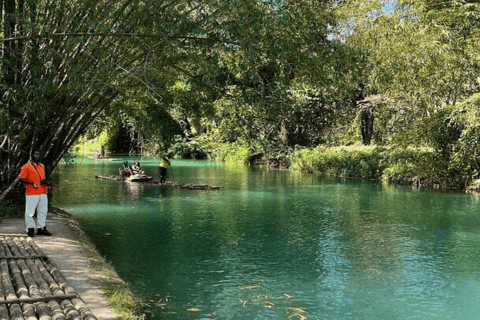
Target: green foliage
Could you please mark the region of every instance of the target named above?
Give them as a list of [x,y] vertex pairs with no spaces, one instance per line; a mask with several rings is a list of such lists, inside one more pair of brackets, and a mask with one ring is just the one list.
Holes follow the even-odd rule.
[[110,126],[107,133],[108,137],[106,147],[109,150],[113,153],[130,153],[132,147],[132,143],[130,134],[128,124],[124,123],[117,123],[117,126]]
[[439,174],[442,169],[435,165],[434,154],[431,149],[422,149],[418,150],[412,149],[405,149],[392,151],[384,153],[385,161],[388,165],[383,168],[381,179],[386,182],[419,186],[425,186],[430,187],[440,185],[446,186],[447,182],[444,181]]
[[421,186],[432,186],[439,185],[453,187],[459,187],[450,181],[446,181],[443,177],[441,171],[443,168],[436,166],[433,149],[393,149],[375,146],[370,147],[362,146],[343,147],[318,147],[313,150],[300,150],[293,155],[292,160],[292,169],[315,173],[323,173],[342,177],[359,178],[363,179],[382,180],[388,182]]
[[[89,139],[89,135],[82,136],[72,148],[73,152],[79,154],[93,154],[96,150],[100,149],[103,144],[106,150],[112,150],[108,145],[110,137],[106,131],[102,131],[98,136],[94,136],[93,138]],[[68,153],[65,155],[68,156]]]
[[455,107],[447,106],[437,112],[429,118],[422,118],[415,123],[413,135],[423,136],[423,141],[429,141],[431,148],[423,149],[380,147],[330,147],[321,146],[311,150],[299,150],[292,158],[292,168],[302,171],[324,173],[340,176],[367,179],[372,179],[403,184],[410,184],[418,186],[438,186],[449,188],[463,189],[471,185],[470,189],[477,188],[480,171],[480,94],[475,94]]
[[374,129],[379,139],[375,139],[377,143],[403,145],[431,145],[439,142],[427,139],[434,137],[418,128],[423,124],[431,122],[429,118],[443,112],[446,106],[452,106],[468,97],[480,89],[477,79],[480,67],[478,50],[480,11],[480,3],[472,1],[399,1],[392,4],[395,11],[386,13],[379,9],[386,1],[373,0],[367,1],[350,0],[337,2],[336,11],[339,23],[337,24],[340,38],[353,48],[358,49],[365,58],[360,66],[363,70],[358,83],[363,85],[361,98],[384,96],[382,103],[372,105],[371,109],[375,117]]
[[205,146],[201,144],[198,140],[191,140],[187,141],[187,139],[180,136],[176,136],[174,142],[168,150],[166,154],[172,155],[177,158],[184,158],[203,159],[207,158],[207,150]]
[[73,152],[69,152],[65,153],[62,159],[62,163],[63,162],[66,164],[75,164],[76,159],[77,155]]
[[16,218],[20,218],[24,217],[24,204],[14,203],[8,203],[4,201],[0,201],[0,222],[1,224],[1,219]]
[[306,149],[297,151],[292,158],[292,169],[310,172],[319,172],[337,176],[368,179],[380,179],[383,169],[384,162],[382,162],[381,149],[376,147],[359,147],[355,146],[345,147],[326,147],[320,146],[312,150]]
[[462,177],[467,180],[476,179],[480,176],[480,106],[480,94],[475,94],[451,110],[447,118],[449,128],[454,128],[449,130],[439,130],[437,135],[443,143],[443,148],[438,152],[448,153],[442,157],[450,160],[448,164],[450,174]]
[[[480,69],[479,47],[480,5],[474,1],[393,1],[367,0],[327,1],[305,0],[271,1],[170,1],[136,0],[124,2],[47,0],[25,6],[5,6],[5,19],[16,18],[3,24],[4,47],[0,59],[0,186],[4,189],[16,176],[18,163],[25,162],[32,147],[41,148],[47,156],[44,160],[49,173],[75,142],[82,143],[82,150],[92,152],[105,142],[109,151],[154,154],[167,150],[180,157],[199,157],[207,153],[205,146],[215,150],[214,157],[235,162],[244,162],[262,158],[265,164],[288,165],[291,153],[298,148],[350,144],[360,142],[359,127],[366,128],[358,114],[368,111],[373,121],[373,140],[378,146],[404,148],[409,146],[432,147],[434,151],[429,169],[445,177],[476,177],[477,118],[472,108],[462,112],[455,106],[480,90],[477,79]],[[379,156],[383,150],[350,152],[325,148],[327,155],[318,166],[333,174],[368,178],[425,176],[409,163],[394,163],[395,156]],[[394,7],[393,13],[382,9],[387,1]],[[87,142],[105,132],[100,141]],[[341,166],[339,158],[349,165]]]
[[212,154],[212,158],[229,163],[244,164],[248,162],[252,154],[249,148],[244,144],[240,142],[234,143],[229,143],[221,145],[217,145],[217,147]]

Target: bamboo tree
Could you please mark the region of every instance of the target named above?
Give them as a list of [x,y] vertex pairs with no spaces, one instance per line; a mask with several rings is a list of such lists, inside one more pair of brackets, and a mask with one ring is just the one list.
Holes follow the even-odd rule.
[[[342,49],[342,45],[329,40],[327,36],[332,17],[328,1],[296,0],[276,2],[254,0],[242,1],[169,1],[141,0],[116,1],[100,0],[60,1],[49,0],[27,1],[3,0],[4,15],[1,65],[3,77],[0,86],[0,141],[2,148],[0,155],[0,191],[4,190],[15,180],[20,166],[27,161],[30,151],[39,148],[43,153],[48,176],[79,135],[85,133],[94,118],[106,111],[129,103],[115,103],[125,97],[123,93],[137,87],[146,92],[149,102],[143,105],[149,108],[148,114],[179,114],[191,122],[228,113],[235,114],[234,108],[250,104],[232,125],[241,124],[247,138],[253,141],[262,133],[274,144],[279,138],[281,132],[287,132],[285,143],[292,144],[297,129],[307,124],[308,112],[318,107],[317,114],[323,114],[324,106],[350,89],[350,83],[342,87],[338,75],[342,75],[342,66],[331,52]],[[335,91],[319,90],[322,102],[305,108],[293,92],[296,86],[301,87],[304,81],[310,86],[342,88]],[[172,93],[172,89],[178,81],[187,84],[189,90]],[[302,124],[289,123],[288,118],[294,114]],[[284,121],[275,121],[279,114],[284,115]],[[298,105],[297,109],[289,107],[293,100]],[[265,128],[260,131],[250,130],[251,124],[256,128]],[[219,109],[215,116],[213,107],[216,102]],[[315,125],[310,121],[309,129]]]

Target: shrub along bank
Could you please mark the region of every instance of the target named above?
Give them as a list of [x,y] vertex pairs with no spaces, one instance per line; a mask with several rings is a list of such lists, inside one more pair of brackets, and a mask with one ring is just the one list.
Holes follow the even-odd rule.
[[[415,123],[413,131],[392,140],[392,146],[342,146],[334,147],[322,146],[312,149],[303,149],[292,151],[286,150],[284,154],[273,154],[269,156],[241,146],[228,144],[215,146],[213,155],[221,155],[217,157],[224,160],[233,159],[247,163],[256,163],[289,167],[294,170],[363,179],[380,180],[393,183],[413,185],[420,187],[432,187],[467,190],[480,191],[480,94],[476,94],[454,106],[448,105],[434,113],[430,117],[421,119]],[[427,145],[431,148],[398,147],[399,145]],[[408,138],[410,134],[418,138],[417,140]]]
[[432,148],[400,148],[376,146],[338,146],[334,147],[320,146],[313,149],[301,149],[296,151],[286,152],[279,157],[274,155],[269,156],[252,150],[243,143],[205,143],[204,150],[208,150],[209,159],[235,164],[258,164],[279,167],[288,167],[292,170],[343,177],[382,181],[395,184],[412,185],[418,187],[430,187],[450,189],[466,189],[480,191],[480,181],[476,170],[472,170],[469,162],[463,161],[463,167],[458,160],[458,156],[445,156],[445,152],[441,152]]
[[437,153],[432,149],[415,149],[411,148],[399,149],[380,147],[352,146],[330,147],[320,146],[314,149],[306,149],[298,151],[291,157],[291,169],[307,172],[354,178],[383,181],[392,183],[413,185],[420,187],[432,187],[456,189],[463,189],[473,186],[475,180],[473,176],[461,175],[450,167],[448,162],[442,161]]

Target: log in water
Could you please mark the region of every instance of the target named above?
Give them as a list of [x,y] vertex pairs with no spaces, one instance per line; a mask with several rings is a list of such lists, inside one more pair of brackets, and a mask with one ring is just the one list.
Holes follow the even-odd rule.
[[[190,184],[192,183],[187,184],[169,181],[162,183],[158,180],[151,180],[149,181],[135,181],[135,182],[147,184],[152,185],[157,185],[165,187],[175,188],[179,188],[195,190],[215,190],[223,188],[222,186],[212,186],[204,184]],[[111,175],[107,176],[97,175],[94,177],[98,179],[103,179],[119,181],[125,181],[119,176]]]

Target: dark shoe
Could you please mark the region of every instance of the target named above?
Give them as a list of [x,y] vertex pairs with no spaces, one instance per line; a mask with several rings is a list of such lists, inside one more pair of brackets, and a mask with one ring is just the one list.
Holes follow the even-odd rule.
[[47,227],[43,227],[43,228],[37,230],[37,235],[52,236],[52,233],[49,232],[46,228]]
[[30,237],[34,237],[35,233],[35,229],[33,228],[28,228],[27,236],[28,235]]

